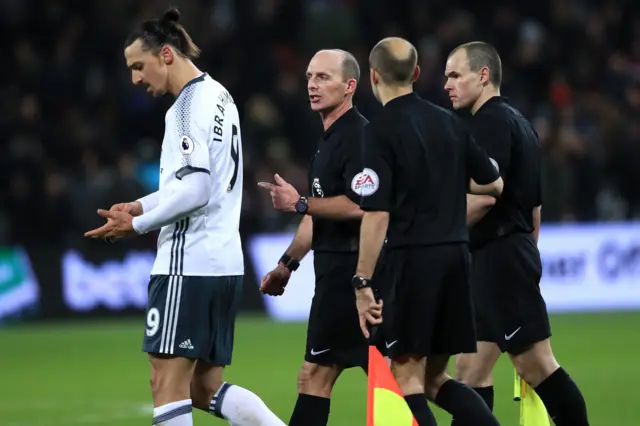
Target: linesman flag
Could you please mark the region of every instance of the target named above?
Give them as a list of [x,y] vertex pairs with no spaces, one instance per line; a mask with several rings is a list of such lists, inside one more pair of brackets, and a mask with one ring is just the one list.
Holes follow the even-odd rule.
[[532,388],[514,371],[514,401],[520,401],[520,417],[519,426],[550,426],[549,417],[544,404],[533,388]]
[[367,417],[366,426],[418,426],[417,422],[414,418],[386,361],[382,355],[375,346],[369,345],[368,386]]

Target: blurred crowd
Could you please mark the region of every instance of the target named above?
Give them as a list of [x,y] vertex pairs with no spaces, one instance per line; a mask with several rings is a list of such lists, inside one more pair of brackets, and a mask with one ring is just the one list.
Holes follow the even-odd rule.
[[[360,62],[363,74],[355,104],[369,118],[380,110],[369,88],[367,58],[370,48],[382,37],[394,35],[408,38],[418,47],[422,74],[415,90],[433,102],[449,107],[443,88],[443,67],[450,49],[461,43],[479,39],[494,43],[502,57],[504,70],[503,94],[535,123],[544,153],[544,221],[628,220],[640,216],[640,14],[636,0],[556,0],[512,2],[461,0],[173,0],[182,11],[182,22],[203,51],[198,66],[228,87],[241,112],[245,175],[242,232],[277,232],[296,225],[296,216],[273,213],[269,198],[259,192],[255,182],[271,179],[276,172],[306,193],[306,169],[322,130],[319,117],[308,109],[304,73],[308,60],[318,48],[341,48],[353,52]],[[131,27],[141,20],[159,15],[170,4],[154,0],[67,1],[6,0],[0,3],[0,30],[8,48],[0,102],[0,144],[3,154],[0,158],[0,243],[35,244],[81,237],[83,232],[102,222],[95,211],[121,201],[129,201],[157,189],[158,162],[165,114],[173,99],[152,99],[140,88],[133,87],[123,56],[123,42]]]

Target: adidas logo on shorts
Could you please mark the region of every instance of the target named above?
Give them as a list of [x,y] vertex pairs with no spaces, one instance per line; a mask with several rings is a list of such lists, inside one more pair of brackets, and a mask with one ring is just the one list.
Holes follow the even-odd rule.
[[191,350],[195,348],[194,347],[192,344],[190,339],[187,339],[187,340],[183,342],[178,346],[183,349],[187,349]]

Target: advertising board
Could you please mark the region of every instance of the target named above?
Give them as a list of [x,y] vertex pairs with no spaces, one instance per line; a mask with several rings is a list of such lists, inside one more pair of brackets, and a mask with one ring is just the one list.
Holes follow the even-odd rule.
[[[540,235],[539,247],[543,264],[543,275],[541,283],[541,289],[550,312],[640,309],[640,223],[620,223],[614,224],[580,225],[543,225]],[[279,297],[264,296],[265,308],[270,316],[279,321],[299,321],[307,319],[314,289],[313,253],[309,253],[291,279],[284,295]],[[264,274],[274,267],[280,256],[290,244],[293,234],[265,234],[252,237],[248,242],[249,253],[254,265],[258,284]]]

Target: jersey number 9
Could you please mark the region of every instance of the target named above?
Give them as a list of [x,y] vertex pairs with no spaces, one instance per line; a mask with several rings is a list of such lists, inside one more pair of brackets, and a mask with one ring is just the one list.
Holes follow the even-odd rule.
[[238,129],[236,125],[232,125],[231,155],[231,157],[234,163],[234,169],[232,177],[227,189],[227,192],[231,192],[234,188],[237,180],[238,174],[240,155],[239,150],[238,133]]

